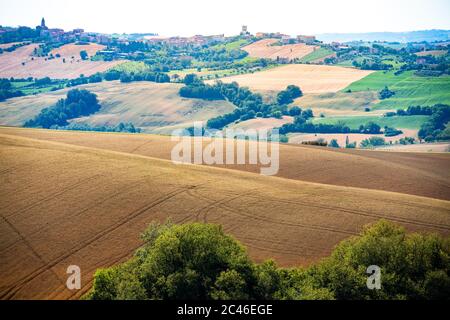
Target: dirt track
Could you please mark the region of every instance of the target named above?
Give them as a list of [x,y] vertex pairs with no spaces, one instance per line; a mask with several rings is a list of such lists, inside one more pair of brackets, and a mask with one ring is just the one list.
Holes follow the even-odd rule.
[[[66,299],[77,298],[90,287],[92,274],[97,268],[112,265],[127,258],[140,245],[138,234],[153,220],[163,220],[170,216],[175,222],[202,221],[222,224],[226,232],[231,233],[248,247],[251,257],[257,261],[273,257],[282,266],[307,264],[327,255],[336,243],[360,231],[363,225],[384,218],[400,223],[410,230],[433,231],[448,235],[450,230],[450,202],[380,191],[322,185],[203,166],[177,166],[168,161],[133,155],[9,135],[3,128],[0,133],[0,205],[1,209],[0,234],[0,299],[25,299],[29,298]],[[82,290],[74,293],[65,289],[66,267],[72,264],[80,265],[82,272]],[[84,135],[80,141],[89,141]]]

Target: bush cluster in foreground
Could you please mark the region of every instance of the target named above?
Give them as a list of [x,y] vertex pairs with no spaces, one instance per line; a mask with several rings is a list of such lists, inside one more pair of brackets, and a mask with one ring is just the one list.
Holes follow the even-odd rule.
[[[151,224],[142,237],[144,244],[129,261],[117,266],[99,270],[95,273],[93,287],[84,298],[97,300],[136,299],[346,299],[448,299],[450,292],[449,264],[450,252],[449,239],[435,235],[407,234],[403,228],[383,220],[373,225],[365,228],[360,235],[341,242],[328,258],[307,268],[280,268],[271,260],[258,265],[252,262],[243,246],[231,236],[224,233],[219,225],[193,223],[180,225],[166,224]],[[371,265],[378,265],[381,269],[381,290],[369,290],[366,285],[367,279],[366,268]]]

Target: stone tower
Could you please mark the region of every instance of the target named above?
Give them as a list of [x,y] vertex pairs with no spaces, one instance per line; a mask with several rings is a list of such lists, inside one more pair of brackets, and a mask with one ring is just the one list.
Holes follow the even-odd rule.
[[41,24],[41,28],[45,29],[46,27],[45,23],[45,19],[43,18],[42,17]]

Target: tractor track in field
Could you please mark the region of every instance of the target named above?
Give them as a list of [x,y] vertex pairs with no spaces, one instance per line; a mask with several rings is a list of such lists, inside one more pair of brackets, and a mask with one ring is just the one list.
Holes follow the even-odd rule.
[[202,221],[207,224],[207,216],[210,210],[217,206],[218,205],[234,200],[256,191],[259,189],[255,188],[248,191],[248,192],[236,194],[234,193],[229,194],[232,196],[225,197],[221,199],[217,200],[213,200],[197,192],[192,192],[192,190],[187,191],[191,196],[195,198],[202,199],[209,203],[209,204],[201,208],[196,210],[195,219],[198,221]]
[[37,206],[42,203],[44,203],[53,199],[67,192],[72,190],[85,183],[88,181],[92,180],[101,176],[101,174],[97,174],[84,179],[83,179],[63,189],[49,195],[35,202],[8,215],[6,217],[11,218],[16,215],[27,211]]
[[35,270],[30,274],[20,279],[10,287],[11,288],[4,293],[0,293],[0,299],[10,299],[27,283],[56,265],[60,262],[74,254],[101,238],[122,226],[143,213],[144,213],[156,206],[190,189],[198,187],[199,186],[188,186],[187,188],[179,189],[173,191],[135,210],[126,217],[127,218],[122,219],[111,226],[98,233],[81,244],[73,248],[67,253],[47,263],[44,262],[45,265]]
[[[292,250],[280,248],[272,248],[273,252],[290,252],[291,254],[295,254],[300,251],[302,255],[314,256],[318,256],[317,255],[307,254],[306,255],[304,251],[301,250],[309,250],[317,253],[321,253],[316,248],[300,246],[298,245],[293,245],[289,246],[292,248],[296,248],[296,250]],[[257,242],[266,242],[272,244],[279,245],[283,245],[286,243],[283,241],[271,240],[269,241],[265,239],[258,238],[246,236],[239,236],[240,239]],[[249,242],[245,242],[247,246],[247,244]]]
[[[222,202],[217,202],[217,206],[225,210],[244,217],[250,218],[257,221],[274,223],[275,224],[284,225],[309,229],[316,230],[332,232],[350,235],[355,235],[358,233],[349,231],[337,229],[329,227],[324,227],[312,225],[302,224],[285,221],[273,219],[272,218],[257,216],[246,210],[242,208],[239,211],[225,204],[227,201]],[[246,196],[251,197],[251,195],[245,195],[239,194],[233,199],[227,199],[230,201]],[[278,199],[274,201],[274,202],[278,202]]]
[[[94,202],[77,212],[69,216],[63,216],[52,220],[43,228],[27,233],[27,238],[33,235],[52,228],[56,225],[61,221],[71,219],[77,217],[90,210],[120,195],[124,195],[128,191],[134,190],[140,186],[139,183],[132,182],[125,186],[103,198]],[[22,240],[17,240],[6,247],[0,250],[0,254],[6,251],[21,241]],[[157,177],[149,175],[142,178],[140,182],[146,181],[146,178],[151,177]],[[162,176],[166,174],[157,175],[157,176]]]
[[[288,200],[276,199],[277,201],[285,203],[294,204],[333,211],[338,211],[357,215],[379,219],[385,219],[397,222],[406,223],[414,225],[423,226],[427,227],[440,229],[448,231],[450,230],[450,226],[442,224],[428,223],[421,221],[410,219],[406,219],[398,217],[393,217],[382,215],[377,214],[372,212],[361,210],[357,210],[345,209],[341,207],[320,205],[315,204],[305,201],[292,201]],[[260,197],[252,196],[259,200],[265,200]],[[399,202],[403,205],[408,205],[408,203],[403,203]],[[250,194],[249,197],[252,197]]]
[[[7,223],[10,228],[16,232],[27,247],[40,262],[45,266],[46,262],[43,258],[33,247],[15,226],[8,221],[9,220],[2,215],[1,214],[1,218]],[[50,270],[55,276],[59,281],[63,282],[56,273],[52,270]],[[6,294],[10,293],[14,288],[15,287],[12,287],[7,290]],[[4,299],[4,297],[3,293],[0,293],[0,299]],[[48,269],[44,270],[47,271]]]

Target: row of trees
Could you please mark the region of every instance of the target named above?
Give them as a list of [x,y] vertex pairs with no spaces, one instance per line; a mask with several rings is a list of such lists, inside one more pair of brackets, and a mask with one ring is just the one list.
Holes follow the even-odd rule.
[[71,87],[91,83],[98,83],[104,81],[110,81],[119,80],[124,83],[127,83],[137,81],[148,81],[152,82],[163,83],[170,82],[170,77],[165,73],[146,71],[147,72],[130,73],[113,69],[103,73],[96,73],[88,77],[81,75],[78,78],[69,80],[66,87]]
[[17,97],[25,95],[24,94],[23,92],[19,90],[15,90],[12,85],[10,80],[8,79],[0,79],[0,101],[3,101],[10,98]]
[[[383,220],[364,229],[360,235],[341,242],[328,258],[306,268],[281,269],[271,260],[258,264],[251,261],[244,247],[232,237],[224,233],[220,225],[193,223],[180,225],[166,224],[151,224],[142,236],[144,244],[129,261],[114,267],[97,270],[94,277],[93,288],[84,298],[93,300],[158,299],[174,300],[245,299],[267,300],[288,299],[310,300],[327,299],[349,300],[400,299],[424,300],[435,299],[448,299],[450,292],[450,278],[448,274],[450,257],[450,241],[436,235],[407,233],[403,228]],[[370,290],[367,286],[367,267],[378,265],[382,271],[381,290]]]
[[399,109],[395,112],[388,112],[384,115],[387,117],[398,116],[403,116],[424,115],[431,115],[433,112],[433,107],[427,106],[409,106],[406,110],[402,109]]
[[27,121],[24,125],[26,127],[33,127],[50,128],[53,126],[64,126],[68,125],[68,120],[92,114],[98,111],[101,107],[95,94],[90,92],[87,90],[72,89],[67,93],[67,97],[65,99],[61,99],[53,106],[44,109],[33,119]]
[[[207,123],[208,128],[217,129],[221,129],[225,126],[238,120],[243,121],[258,117],[271,117],[280,118],[284,115],[297,115],[302,112],[300,108],[296,107],[289,109],[287,104],[292,102],[296,98],[302,95],[300,88],[292,85],[288,87],[278,95],[277,103],[266,103],[260,94],[254,93],[246,87],[240,87],[237,82],[229,83],[217,82],[213,85],[204,84],[195,74],[188,74],[184,79],[185,87],[181,88],[179,92],[182,97],[193,98],[198,98],[210,100],[220,100],[225,99],[233,104],[237,107],[233,112],[210,119]],[[312,111],[307,111],[312,114]]]
[[60,126],[56,125],[51,127],[51,129],[62,130],[88,131],[107,132],[117,132],[136,133],[140,133],[142,129],[136,127],[131,123],[124,123],[120,122],[118,125],[112,126],[105,126],[107,125],[99,126],[95,126],[84,123],[75,123],[73,122],[66,126]]
[[361,125],[358,129],[352,129],[345,124],[346,123],[340,121],[335,124],[325,124],[321,123],[315,124],[309,121],[308,120],[314,116],[312,111],[308,109],[300,113],[302,114],[294,117],[294,122],[292,123],[285,124],[279,128],[280,134],[295,133],[295,132],[310,133],[320,133],[324,134],[331,133],[344,133],[342,134],[351,133],[378,134],[381,134],[381,127],[377,124],[373,122],[369,122],[365,125]]
[[5,31],[5,32],[0,33],[0,43],[6,43],[19,42],[38,39],[40,37],[40,33],[38,30],[31,28],[23,26],[21,26],[17,28],[10,28],[10,29]]

